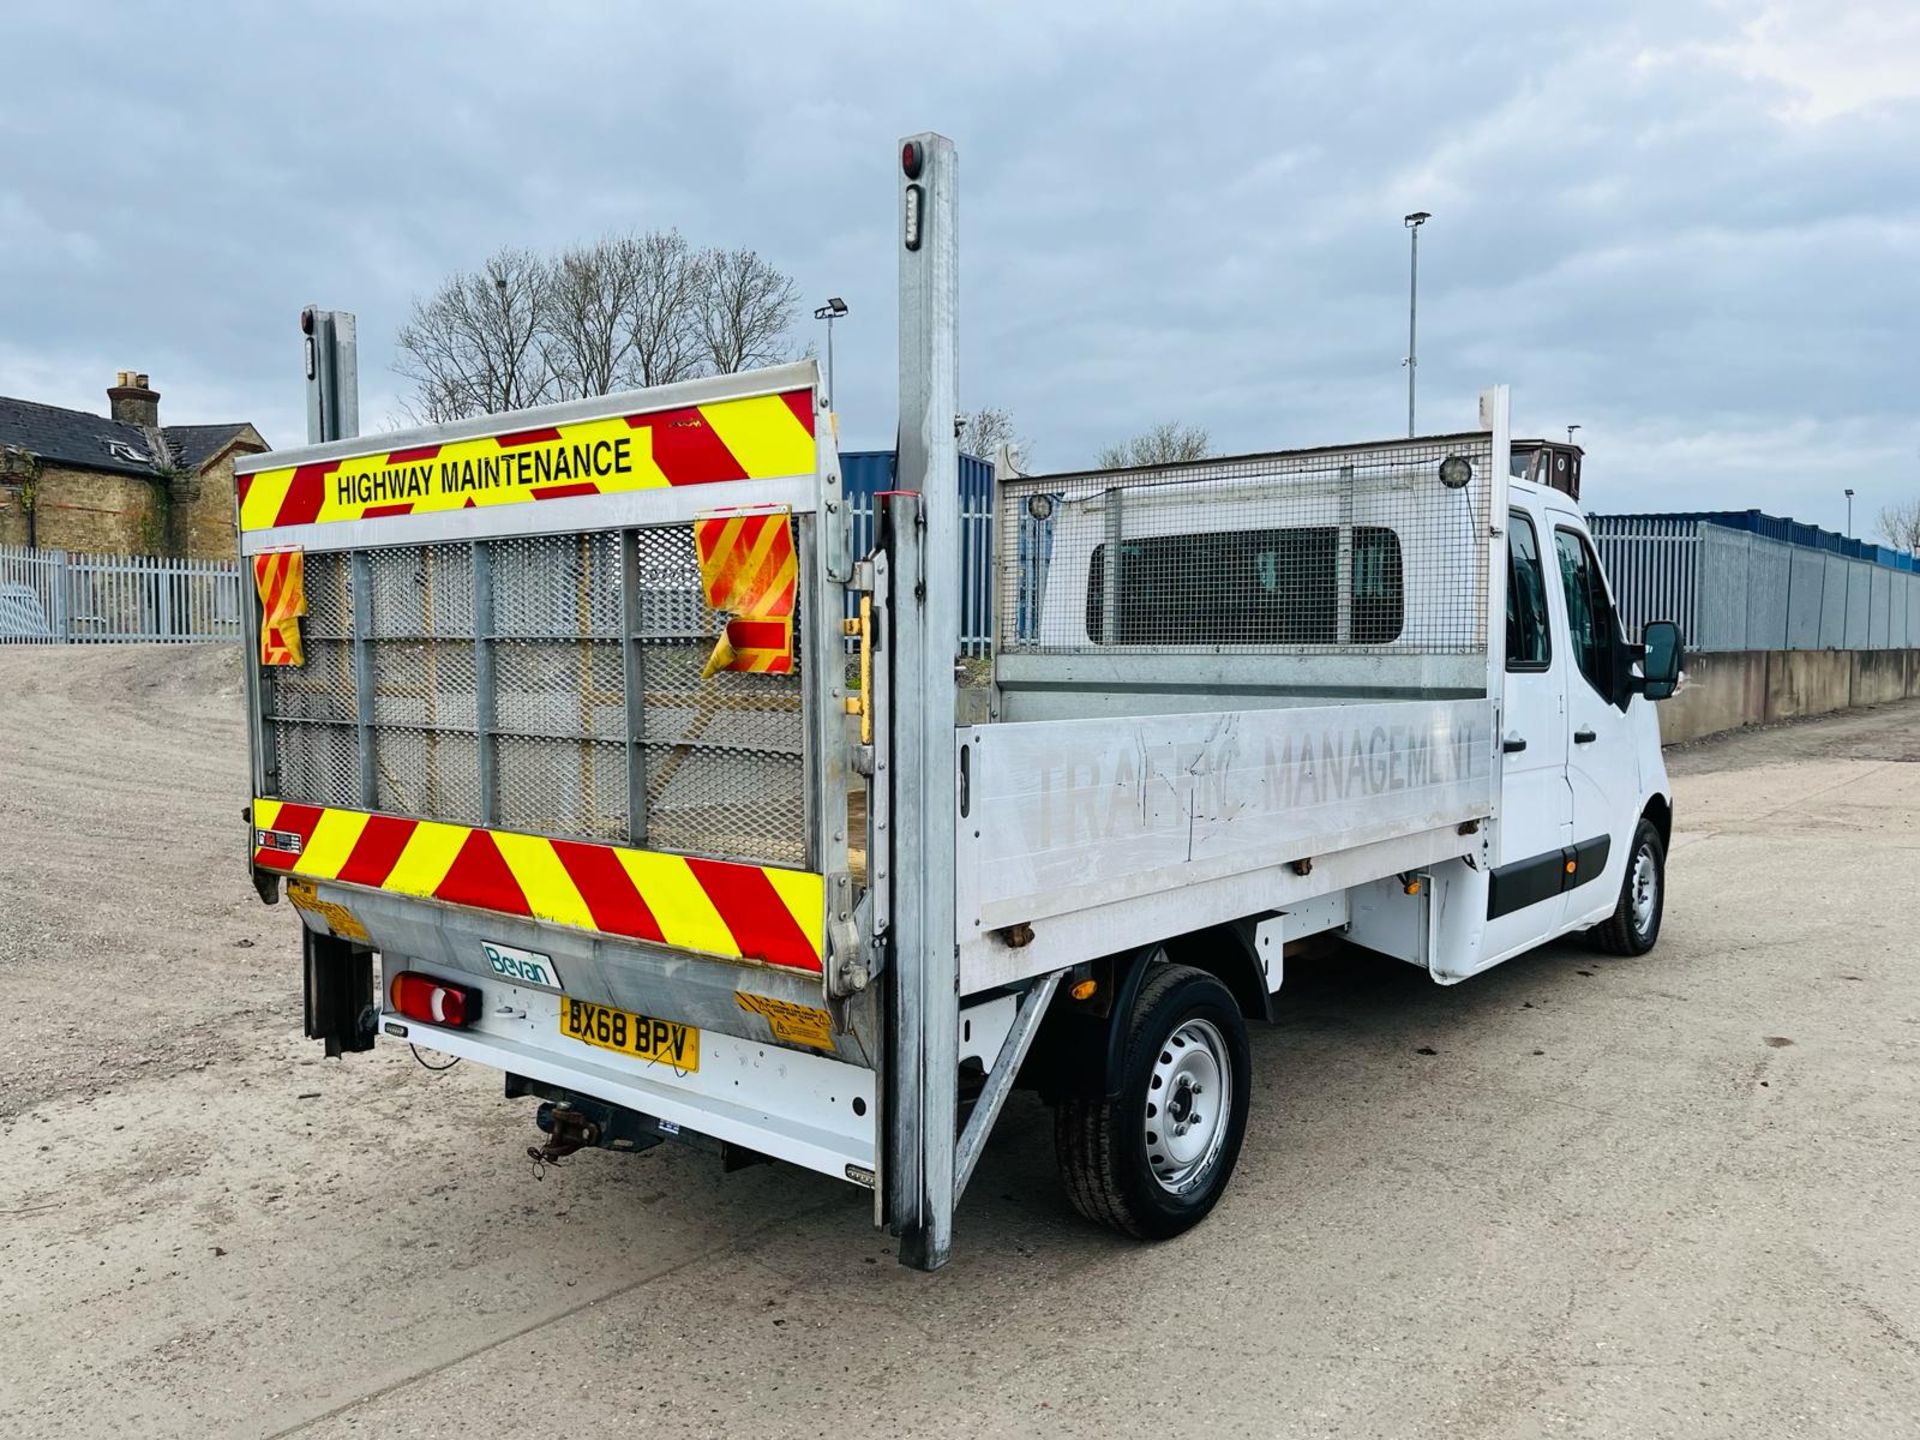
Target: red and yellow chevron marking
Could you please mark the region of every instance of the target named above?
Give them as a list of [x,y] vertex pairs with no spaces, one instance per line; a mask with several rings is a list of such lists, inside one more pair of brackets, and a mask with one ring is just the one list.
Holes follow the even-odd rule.
[[723,670],[756,673],[791,673],[793,661],[792,620],[728,620],[701,672],[704,680]]
[[303,661],[298,621],[306,612],[303,553],[295,550],[270,552],[255,557],[254,564],[257,591],[262,605],[262,619],[260,631],[261,659],[262,666],[301,666]]
[[773,511],[709,514],[696,518],[694,530],[706,602],[714,609],[740,615],[779,617],[792,614],[797,581],[797,570],[789,512]]
[[824,879],[817,874],[257,798],[253,803],[255,865],[295,875],[481,908],[737,960],[745,959],[817,973],[823,968]]
[[813,393],[806,389],[682,408],[616,416],[271,470],[238,477],[242,531],[700,484],[812,474],[816,466]]
[[711,609],[731,615],[703,670],[703,679],[723,669],[760,673],[789,673],[792,668],[792,627],[798,572],[790,513],[782,511],[716,513],[697,517],[693,527],[704,592]]

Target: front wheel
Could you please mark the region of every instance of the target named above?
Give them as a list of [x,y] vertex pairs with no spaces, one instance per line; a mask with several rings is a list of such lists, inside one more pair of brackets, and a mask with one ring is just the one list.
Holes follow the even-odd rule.
[[1651,950],[1658,940],[1664,909],[1664,846],[1657,828],[1643,817],[1637,825],[1623,881],[1622,890],[1614,915],[1591,932],[1602,950],[1615,955],[1640,956]]
[[1161,963],[1149,970],[1126,1023],[1117,1100],[1064,1099],[1055,1115],[1056,1152],[1069,1198],[1081,1215],[1140,1239],[1161,1240],[1183,1233],[1208,1215],[1223,1193],[1241,1148],[1249,1106],[1250,1060],[1246,1026],[1231,992],[1214,976],[1190,967]]

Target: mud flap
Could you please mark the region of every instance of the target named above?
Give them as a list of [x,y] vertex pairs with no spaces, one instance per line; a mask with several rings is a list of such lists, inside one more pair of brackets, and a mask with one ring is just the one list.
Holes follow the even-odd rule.
[[373,951],[367,948],[303,927],[305,1035],[324,1042],[326,1055],[331,1059],[345,1053],[371,1050],[375,1045],[376,1013],[374,1004]]

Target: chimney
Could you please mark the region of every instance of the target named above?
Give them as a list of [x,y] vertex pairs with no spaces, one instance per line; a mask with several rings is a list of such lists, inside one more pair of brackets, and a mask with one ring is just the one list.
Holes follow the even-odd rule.
[[122,371],[117,374],[117,383],[107,391],[112,419],[151,428],[158,428],[158,393],[149,388],[149,376],[144,373]]

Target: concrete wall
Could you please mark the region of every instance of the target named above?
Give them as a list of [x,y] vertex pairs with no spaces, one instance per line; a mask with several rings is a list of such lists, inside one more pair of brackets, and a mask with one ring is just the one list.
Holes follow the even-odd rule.
[[1851,703],[1855,705],[1878,704],[1920,694],[1920,651],[1883,650],[1860,652],[1854,656]]
[[1849,651],[1758,650],[1689,653],[1686,663],[1687,685],[1660,708],[1662,739],[1669,744],[1739,728],[1920,696],[1920,650],[1871,650]]
[[1669,744],[1752,724],[1765,713],[1767,686],[1766,652],[1724,651],[1687,654],[1685,666],[1686,684],[1674,697],[1658,705],[1662,739]]
[[1855,655],[1844,651],[1766,651],[1768,685],[1765,718],[1768,722],[1822,714],[1846,708],[1851,704],[1852,678]]

